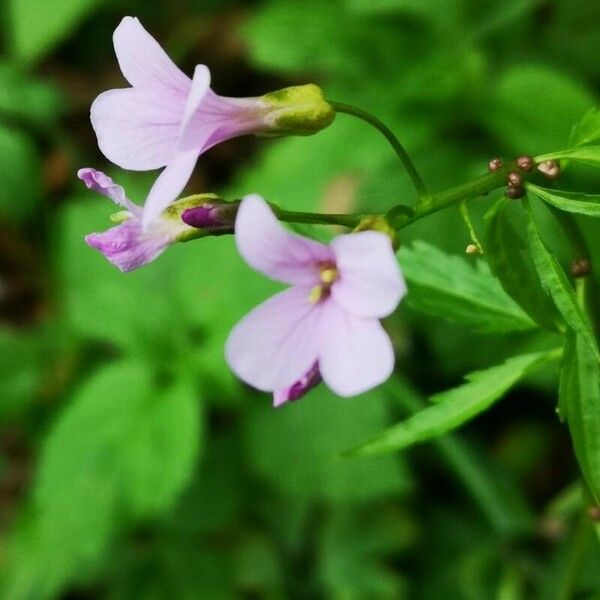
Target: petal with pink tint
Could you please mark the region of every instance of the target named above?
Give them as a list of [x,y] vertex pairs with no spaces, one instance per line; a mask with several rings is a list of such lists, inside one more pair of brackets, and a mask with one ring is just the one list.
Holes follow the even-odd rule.
[[227,362],[239,378],[259,390],[270,391],[285,389],[291,386],[305,374],[316,360],[319,321],[322,306],[308,303],[309,287],[297,286],[279,293],[257,307],[244,317],[234,328],[230,334],[226,344],[225,351]]
[[384,317],[393,312],[406,292],[406,285],[395,256],[389,237],[384,233],[373,231],[364,231],[336,237],[330,245],[334,255],[339,277],[332,287],[331,292],[334,299],[354,315],[370,317]]
[[210,87],[211,78],[209,69],[203,65],[196,65],[190,91],[188,95],[181,120],[180,137],[180,144],[182,147],[191,148],[195,143],[198,148],[198,138],[202,136],[201,132],[197,131],[198,127],[195,123],[196,119],[194,119]]
[[102,233],[95,233],[87,235],[85,239],[88,244],[99,251],[112,263],[122,271],[127,272],[138,268],[152,261],[164,251],[171,242],[171,236],[165,232],[153,234],[147,234],[143,232],[140,220],[136,219],[131,219]]
[[91,168],[80,168],[77,173],[78,178],[83,181],[88,189],[91,189],[111,199],[118,205],[128,210],[133,215],[137,215],[141,214],[141,207],[135,204],[128,199],[122,186],[118,185],[108,176],[102,172]]
[[110,161],[125,169],[132,170],[150,170],[164,167],[174,155],[179,135],[180,121],[185,106],[185,98],[176,92],[170,91],[158,92],[127,88],[128,89],[110,90],[99,95],[91,106],[91,122],[97,136],[100,150]]
[[158,87],[174,88],[186,94],[190,84],[190,80],[171,60],[159,44],[145,29],[137,18],[131,17],[124,17],[113,33],[113,41],[116,55],[123,75],[132,86],[147,88]]
[[394,351],[389,337],[377,319],[373,318],[356,317],[334,302],[326,302],[322,317],[322,325],[319,331],[319,364],[322,377],[327,386],[338,395],[346,397],[362,393],[384,382],[392,373],[394,365]]
[[238,251],[250,266],[275,280],[292,284],[316,285],[320,277],[319,264],[333,260],[333,255],[326,245],[292,233],[285,229],[279,222],[266,202],[259,195],[252,195],[245,198],[240,205],[235,225],[235,235]]
[[150,191],[144,206],[144,211],[142,221],[145,229],[165,209],[176,199],[185,187],[194,169],[198,156],[198,152],[193,150],[176,154],[172,161],[168,163],[166,167],[157,179]]

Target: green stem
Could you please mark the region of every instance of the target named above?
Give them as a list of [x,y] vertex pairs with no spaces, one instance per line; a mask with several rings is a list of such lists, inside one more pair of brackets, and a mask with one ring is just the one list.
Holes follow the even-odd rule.
[[589,519],[584,509],[573,538],[569,552],[566,568],[564,572],[556,598],[558,600],[570,600],[576,597],[578,580],[584,561],[588,544],[590,540],[590,529]]
[[497,171],[483,175],[469,182],[453,187],[441,192],[435,193],[431,196],[430,201],[426,206],[416,207],[414,214],[410,217],[397,221],[396,228],[401,229],[421,219],[455,204],[484,195],[500,187],[505,186],[508,174],[512,171],[517,170],[516,163],[509,163]]
[[483,247],[478,237],[476,232],[467,207],[466,201],[462,201],[459,206],[459,209],[464,222],[470,237],[471,241],[475,246],[480,254],[484,254]]
[[425,185],[408,153],[396,136],[383,122],[371,114],[363,110],[348,104],[337,102],[329,102],[337,112],[347,114],[362,120],[374,127],[386,138],[400,159],[407,171],[419,196],[420,202],[426,205],[430,196]]
[[300,212],[283,210],[276,206],[271,204],[271,205],[278,219],[285,222],[318,224],[339,225],[351,228],[356,227],[364,218],[371,218],[379,215],[367,214],[337,214]]

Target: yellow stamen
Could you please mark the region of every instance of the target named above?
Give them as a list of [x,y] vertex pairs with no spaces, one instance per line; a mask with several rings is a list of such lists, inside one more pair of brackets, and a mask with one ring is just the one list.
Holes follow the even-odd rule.
[[338,272],[336,268],[332,267],[333,268],[326,268],[321,271],[321,279],[323,283],[329,284],[335,281],[338,276]]
[[308,299],[310,303],[315,304],[321,299],[322,295],[322,286],[318,285],[312,288],[309,294]]

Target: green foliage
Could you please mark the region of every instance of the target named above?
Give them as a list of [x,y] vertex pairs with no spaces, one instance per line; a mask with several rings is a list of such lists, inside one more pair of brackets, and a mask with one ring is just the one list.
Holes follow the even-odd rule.
[[556,352],[525,355],[511,358],[501,365],[483,371],[472,373],[466,376],[467,382],[461,386],[432,396],[430,400],[434,405],[424,409],[408,419],[395,425],[365,444],[350,452],[356,455],[371,455],[392,452],[441,436],[463,424],[490,407],[492,403],[499,399],[521,379],[531,371],[559,357]]
[[502,199],[493,206],[486,216],[486,257],[492,271],[504,289],[521,307],[525,312],[543,328],[554,330],[559,317],[552,301],[540,284],[524,233],[517,228],[516,223],[521,220],[522,212],[520,208],[515,209],[507,199]]
[[[258,475],[287,497],[297,499],[320,498],[341,503],[378,499],[407,489],[410,482],[406,468],[394,458],[386,457],[370,462],[340,460],[339,453],[346,448],[356,444],[366,436],[374,435],[388,424],[383,399],[375,394],[348,399],[338,398],[321,386],[304,401],[275,411],[265,403],[248,420],[246,436],[246,455],[254,458],[252,467]],[[317,427],[323,421],[336,424],[332,430]]]
[[[580,115],[594,105],[595,101],[589,90],[566,73],[557,71],[540,65],[518,65],[507,71],[500,80],[496,90],[492,106],[488,107],[490,122],[497,134],[511,150],[517,153],[538,153],[553,148],[557,149],[565,147],[573,122],[573,115]],[[539,98],[544,98],[544,102],[540,102]]]
[[41,194],[41,179],[40,175],[41,165],[36,147],[28,135],[12,127],[4,126],[0,122],[0,154],[3,158],[0,164],[0,176],[2,183],[0,190],[0,214],[5,217],[14,216],[21,220],[32,215],[39,202]]
[[75,27],[91,10],[97,4],[98,0],[62,0],[58,2],[47,2],[43,0],[8,0],[8,17],[13,52],[16,58],[28,63],[33,62],[40,59],[65,37],[72,32]]
[[582,337],[571,331],[568,335],[561,371],[559,406],[561,415],[567,422],[571,433],[576,454],[588,487],[597,502],[600,501],[600,439],[600,367],[596,358]]
[[571,159],[576,161],[596,167],[600,166],[600,145],[592,145],[588,146],[583,146],[563,151],[546,154],[536,157],[536,161],[542,161],[554,159],[559,160]]
[[8,62],[0,62],[0,115],[12,118],[16,117],[32,123],[37,126],[42,127],[53,125],[63,109],[62,104],[66,101],[61,96],[55,86],[46,81],[37,80],[26,75],[23,70]]
[[580,146],[585,146],[600,142],[600,109],[593,108],[586,112],[581,121],[573,127],[569,140],[568,146],[572,148]]
[[549,252],[542,239],[533,218],[528,203],[526,213],[528,235],[531,251],[541,284],[552,297],[557,308],[566,322],[582,339],[588,346],[590,352],[600,361],[600,352],[588,318],[578,301],[565,273],[555,257]]
[[529,183],[526,188],[547,203],[559,209],[567,212],[595,217],[600,216],[600,195],[593,195],[576,192],[569,192],[546,189]]
[[144,364],[124,361],[104,368],[88,381],[61,415],[44,444],[35,489],[32,525],[26,537],[15,540],[18,558],[11,569],[5,593],[9,598],[46,597],[81,569],[89,568],[104,552],[111,537],[124,519],[145,519],[170,506],[189,478],[196,460],[199,438],[199,417],[196,394],[186,379],[158,387],[156,377]]
[[435,316],[439,316],[481,332],[519,331],[533,328],[535,325],[511,298],[505,294],[498,282],[492,275],[486,263],[478,261],[474,268],[467,261],[456,256],[450,256],[423,242],[415,242],[411,248],[402,247],[399,254],[399,260],[408,283],[409,293],[407,300],[412,306],[419,310]]

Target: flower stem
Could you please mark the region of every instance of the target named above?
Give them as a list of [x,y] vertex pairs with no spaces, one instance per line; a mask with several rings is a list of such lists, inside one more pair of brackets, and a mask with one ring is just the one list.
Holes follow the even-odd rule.
[[479,254],[484,254],[483,247],[478,237],[476,232],[472,221],[470,215],[467,205],[466,201],[463,200],[459,205],[459,209],[464,222],[470,237],[471,242],[475,245]]
[[364,218],[371,218],[376,215],[368,214],[352,214],[316,213],[289,211],[281,209],[275,205],[271,204],[270,205],[278,219],[285,222],[300,223],[320,224],[339,225],[351,228],[356,227]]
[[384,123],[374,116],[366,111],[348,104],[337,102],[329,102],[337,112],[347,114],[362,120],[374,127],[386,138],[400,159],[407,171],[419,196],[419,202],[426,205],[430,197],[425,185],[408,153],[394,133]]
[[505,186],[508,174],[512,171],[517,170],[516,163],[509,163],[497,171],[483,175],[468,182],[431,195],[429,203],[425,205],[416,207],[413,216],[398,219],[395,224],[396,229],[401,229],[421,219],[453,205],[487,194],[497,188]]

